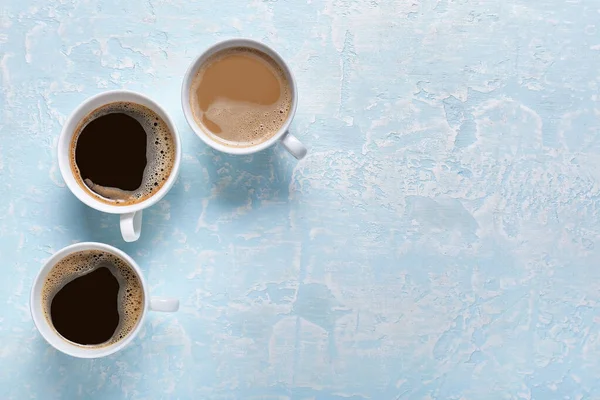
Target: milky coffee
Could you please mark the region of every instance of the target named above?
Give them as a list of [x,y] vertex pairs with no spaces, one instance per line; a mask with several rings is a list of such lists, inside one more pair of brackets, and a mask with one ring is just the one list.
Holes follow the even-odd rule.
[[244,147],[256,145],[269,139],[278,132],[289,116],[292,100],[291,86],[283,70],[273,58],[263,52],[248,47],[235,47],[216,52],[200,67],[190,87],[190,105],[195,121],[213,139],[226,145],[234,147]]
[[70,145],[70,163],[77,181],[82,187],[100,201],[114,205],[129,205],[139,203],[154,195],[165,183],[172,171],[175,159],[175,143],[173,135],[167,124],[157,113],[142,105],[130,102],[115,102],[101,106],[90,113],[79,123]]
[[64,338],[79,345],[101,347],[113,344],[123,339],[137,326],[144,309],[144,295],[142,285],[135,271],[128,263],[117,256],[104,251],[88,250],[70,254],[57,263],[51,270],[45,280],[42,292],[42,305],[46,319],[55,330]]

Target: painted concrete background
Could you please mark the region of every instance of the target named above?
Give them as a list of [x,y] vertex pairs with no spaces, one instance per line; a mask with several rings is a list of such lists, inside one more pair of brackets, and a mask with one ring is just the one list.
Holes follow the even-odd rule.
[[[167,0],[59,1],[1,0],[0,9],[0,399],[8,399],[502,399],[600,399],[600,248],[599,238],[600,178],[600,2],[596,0],[405,0],[199,1]],[[61,181],[55,149],[62,122],[83,99],[102,90],[124,88],[145,92],[167,108],[180,128],[185,151],[179,181],[165,199],[145,213],[145,229],[139,242],[127,245],[120,239],[116,216],[103,215],[79,203]],[[88,240],[110,243],[130,253],[142,266],[155,295],[179,295],[182,306],[177,316],[154,314],[132,346],[119,355],[96,361],[72,359],[52,350],[35,330],[28,309],[29,288],[44,259],[67,244]],[[311,148],[307,158],[298,163],[277,147],[251,157],[226,157],[206,148],[187,126],[179,104],[180,80],[192,57],[217,40],[237,36],[252,37],[274,46],[290,63],[299,83],[300,103],[293,131]]]

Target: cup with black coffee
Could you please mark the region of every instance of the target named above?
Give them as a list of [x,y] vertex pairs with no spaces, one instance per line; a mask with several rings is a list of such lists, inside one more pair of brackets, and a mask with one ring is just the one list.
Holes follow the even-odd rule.
[[120,350],[133,340],[138,333],[148,310],[171,312],[177,311],[179,304],[178,299],[150,297],[139,267],[133,259],[123,252],[109,245],[89,242],[72,245],[59,251],[48,260],[35,279],[30,298],[30,308],[35,325],[47,342],[57,349],[69,355],[82,358],[94,358],[107,356]]
[[294,117],[298,101],[296,82],[289,67],[278,53],[263,43],[248,39],[231,39],[217,43],[199,55],[189,67],[183,81],[181,96],[182,107],[188,123],[193,130],[205,143],[219,151],[231,154],[251,154],[262,150],[278,142],[297,159],[301,159],[307,154],[307,149],[290,131],[290,125]]
[[101,93],[88,99],[75,110],[64,125],[59,139],[58,150],[59,166],[64,180],[71,191],[83,202],[89,206],[103,212],[119,214],[122,236],[126,242],[137,241],[141,232],[142,210],[158,202],[170,189],[175,182],[179,168],[181,156],[181,145],[176,127],[162,107],[144,95],[129,91],[118,90]]

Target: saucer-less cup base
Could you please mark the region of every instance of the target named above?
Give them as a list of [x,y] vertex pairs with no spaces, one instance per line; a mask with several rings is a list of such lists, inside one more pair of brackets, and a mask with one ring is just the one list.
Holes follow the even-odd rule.
[[[115,90],[101,93],[85,100],[69,117],[62,129],[58,145],[58,158],[60,171],[67,186],[77,198],[87,205],[99,211],[121,215],[120,227],[123,238],[127,243],[135,241],[140,237],[142,222],[142,210],[153,205],[163,198],[175,183],[179,170],[181,158],[181,144],[176,127],[164,109],[151,99],[139,93],[123,90]],[[151,197],[139,203],[123,206],[107,204],[100,201],[79,185],[70,164],[69,153],[72,139],[81,120],[91,112],[100,107],[113,102],[130,102],[142,105],[149,108],[164,120],[172,134],[175,147],[175,157],[171,173],[162,187]]]
[[[230,39],[215,44],[202,53],[192,62],[185,75],[182,86],[181,99],[183,111],[187,121],[198,137],[211,147],[225,153],[241,155],[255,153],[273,145],[278,142],[297,159],[302,159],[307,153],[306,147],[294,136],[289,131],[290,125],[295,115],[298,99],[296,82],[289,67],[278,53],[263,43],[248,39]],[[256,145],[243,147],[232,147],[213,140],[195,120],[190,105],[190,89],[193,81],[200,67],[214,54],[222,50],[235,47],[243,47],[256,49],[270,56],[279,64],[290,84],[292,92],[292,102],[288,117],[277,133],[267,140]]]
[[[150,297],[148,287],[144,280],[140,269],[136,262],[124,252],[111,246],[105,244],[89,242],[84,242],[65,247],[53,255],[39,272],[34,282],[30,296],[30,309],[33,321],[39,332],[50,345],[63,353],[80,358],[97,358],[107,356],[115,353],[127,346],[137,335],[145,319],[148,310],[168,312],[176,312],[179,307],[179,300],[171,298],[158,298]],[[137,325],[125,338],[113,344],[103,347],[80,346],[64,339],[56,332],[45,317],[42,302],[42,291],[46,277],[54,265],[67,256],[73,253],[88,250],[98,250],[111,253],[126,261],[136,273],[143,289],[145,302]]]

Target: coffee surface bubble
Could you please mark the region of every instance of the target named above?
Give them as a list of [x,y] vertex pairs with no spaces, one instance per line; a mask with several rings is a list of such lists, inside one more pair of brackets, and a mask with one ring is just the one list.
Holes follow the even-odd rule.
[[[144,296],[142,284],[133,268],[124,260],[113,254],[98,250],[88,250],[70,254],[55,264],[45,279],[42,291],[42,307],[47,320],[62,337],[79,345],[91,345],[73,339],[82,338],[93,338],[93,346],[101,347],[113,344],[123,339],[133,331],[139,322],[144,310]],[[81,291],[74,290],[69,286],[86,285],[88,291],[98,291],[97,295],[93,296]],[[98,344],[98,332],[110,330],[108,335]],[[117,320],[108,312],[99,312],[111,307],[115,308]],[[109,291],[117,297],[113,299],[102,295]],[[111,304],[97,304],[103,301]],[[65,298],[58,299],[59,295]],[[56,327],[53,321],[57,321]]]
[[166,182],[172,172],[176,153],[174,137],[166,122],[155,112],[145,106],[130,102],[114,102],[102,106],[89,113],[79,124],[70,146],[70,163],[78,183],[100,201],[114,205],[129,205],[141,202],[154,195]]
[[229,146],[236,147],[252,146],[263,142],[276,135],[289,117],[292,101],[292,92],[290,84],[283,70],[273,58],[261,51],[244,47],[236,47],[219,51],[211,56],[199,69],[194,78],[190,90],[190,106],[196,123],[204,129],[207,134],[215,140]]

